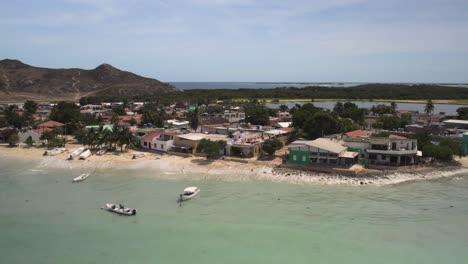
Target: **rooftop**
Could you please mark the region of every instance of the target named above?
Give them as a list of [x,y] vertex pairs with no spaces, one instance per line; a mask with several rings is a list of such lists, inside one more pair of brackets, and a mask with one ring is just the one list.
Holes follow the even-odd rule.
[[348,132],[345,134],[350,137],[369,137],[370,133],[368,131],[362,130],[356,130]]

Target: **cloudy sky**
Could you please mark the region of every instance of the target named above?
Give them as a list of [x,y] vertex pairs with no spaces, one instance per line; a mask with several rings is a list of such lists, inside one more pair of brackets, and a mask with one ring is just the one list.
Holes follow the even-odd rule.
[[0,43],[0,58],[15,58],[31,65],[58,68],[77,67],[91,69],[104,62],[138,74],[166,81],[341,81],[406,82],[468,82],[468,0],[250,0],[39,0],[35,1],[15,0],[0,0],[0,32],[2,37]]

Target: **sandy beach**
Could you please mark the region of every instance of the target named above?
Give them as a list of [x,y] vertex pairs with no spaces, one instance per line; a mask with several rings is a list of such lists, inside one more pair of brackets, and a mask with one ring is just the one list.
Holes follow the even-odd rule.
[[414,181],[431,180],[448,177],[468,171],[468,158],[457,159],[460,165],[442,166],[435,167],[431,166],[415,169],[403,169],[395,171],[380,171],[373,173],[367,173],[360,176],[349,176],[332,173],[321,173],[309,171],[304,171],[278,167],[281,162],[280,158],[269,161],[263,161],[251,160],[247,163],[222,159],[212,160],[201,157],[183,157],[145,152],[145,156],[136,160],[132,159],[133,154],[141,152],[133,150],[125,152],[109,152],[101,156],[93,155],[86,160],[80,160],[76,159],[71,161],[66,160],[67,155],[80,146],[76,144],[66,144],[67,152],[54,156],[42,156],[45,150],[41,148],[11,148],[4,145],[0,146],[0,156],[8,156],[37,162],[40,167],[65,169],[72,168],[90,171],[98,169],[115,169],[151,172],[159,172],[151,175],[168,179],[181,179],[185,178],[196,179],[216,179],[228,181],[266,181],[302,184],[349,185],[386,185]]

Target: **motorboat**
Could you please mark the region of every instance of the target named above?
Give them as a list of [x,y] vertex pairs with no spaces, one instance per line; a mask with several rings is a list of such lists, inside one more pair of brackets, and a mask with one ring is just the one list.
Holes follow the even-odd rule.
[[82,153],[80,154],[79,159],[84,160],[85,160],[92,155],[91,151],[89,149],[87,150],[86,150]]
[[137,211],[136,209],[131,208],[127,208],[125,207],[121,204],[115,204],[107,203],[103,209],[105,209],[111,212],[117,213],[118,214],[130,216],[132,215],[136,215]]
[[185,201],[189,200],[195,196],[200,192],[200,188],[196,187],[189,187],[185,188],[182,194],[180,194],[179,198],[179,202]]
[[132,159],[137,159],[145,156],[145,154],[143,153],[137,153],[139,154],[134,154],[132,157]]
[[83,181],[90,176],[90,173],[82,173],[82,174],[76,177],[71,181],[73,182],[79,182]]
[[72,160],[76,157],[83,153],[85,150],[85,148],[83,147],[81,147],[75,150],[70,154],[69,154],[67,158],[68,160]]
[[44,156],[52,156],[60,154],[66,151],[66,149],[64,148],[53,148],[55,149],[45,151],[44,154]]

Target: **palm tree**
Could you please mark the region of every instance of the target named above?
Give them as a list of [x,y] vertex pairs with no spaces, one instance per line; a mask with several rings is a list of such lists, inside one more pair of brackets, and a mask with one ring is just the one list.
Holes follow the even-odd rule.
[[200,121],[200,117],[198,112],[198,108],[194,108],[196,109],[192,111],[189,111],[188,115],[189,123],[191,128],[196,131],[199,125]]
[[431,99],[428,99],[424,110],[426,114],[432,114],[434,110],[434,105]]

